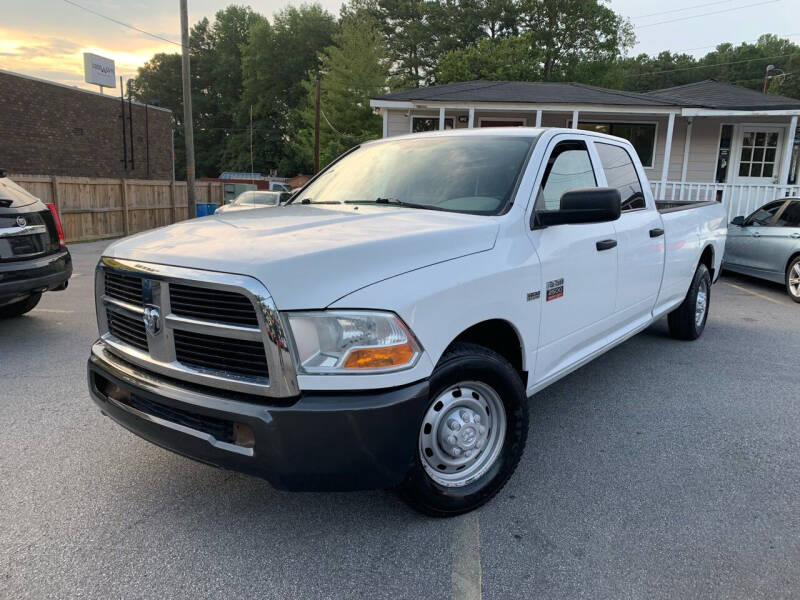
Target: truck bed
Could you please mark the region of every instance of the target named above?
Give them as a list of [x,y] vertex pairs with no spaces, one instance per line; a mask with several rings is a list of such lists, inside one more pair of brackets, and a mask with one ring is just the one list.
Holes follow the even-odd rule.
[[656,208],[661,213],[675,212],[717,204],[715,201],[683,201],[679,200],[663,201],[656,200]]

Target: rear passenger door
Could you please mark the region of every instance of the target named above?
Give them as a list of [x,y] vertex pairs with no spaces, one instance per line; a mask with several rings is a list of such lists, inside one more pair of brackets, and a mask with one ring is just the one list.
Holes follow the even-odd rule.
[[[617,283],[617,249],[614,245],[597,243],[616,239],[612,222],[605,223],[565,224],[529,230],[530,240],[540,260],[542,276],[534,300],[541,304],[540,340],[534,376],[537,383],[545,380],[577,362],[603,344],[615,306]],[[535,210],[553,210],[559,208],[561,195],[568,190],[599,186],[589,145],[582,136],[558,135],[551,140],[536,186]]]
[[664,244],[665,237],[661,215],[655,208],[652,197],[648,203],[643,182],[647,180],[638,172],[636,164],[626,146],[612,141],[602,141],[595,140],[594,144],[600,163],[606,186],[619,189],[621,197],[621,217],[613,223],[618,241],[618,286],[614,311],[619,314],[619,322],[623,324],[649,317],[657,299],[663,273],[665,251]]

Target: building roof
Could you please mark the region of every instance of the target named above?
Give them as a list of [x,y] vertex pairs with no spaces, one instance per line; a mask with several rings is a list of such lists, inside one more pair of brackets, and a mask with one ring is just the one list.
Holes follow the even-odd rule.
[[377,96],[373,99],[382,100],[395,100],[481,102],[540,103],[551,104],[597,104],[643,106],[671,106],[670,102],[636,93],[609,89],[577,83],[533,82],[519,81],[483,81],[479,80],[418,88]]
[[701,106],[706,108],[736,110],[785,110],[800,109],[800,100],[787,97],[764,93],[751,89],[711,79],[703,81],[647,92],[646,96],[683,106],[690,105]]
[[374,97],[373,100],[451,102],[492,102],[546,104],[590,104],[647,107],[686,107],[737,110],[800,110],[800,100],[760,92],[746,88],[710,79],[700,82],[643,93],[614,90],[577,83],[506,81],[472,81],[416,88]]

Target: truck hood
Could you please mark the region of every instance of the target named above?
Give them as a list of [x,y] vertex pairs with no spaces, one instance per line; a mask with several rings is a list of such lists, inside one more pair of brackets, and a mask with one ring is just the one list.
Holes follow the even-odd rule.
[[493,217],[389,206],[350,205],[291,205],[283,207],[239,211],[190,220],[128,237],[110,245],[104,254],[110,257],[247,275],[257,278],[266,286],[280,309],[299,309],[322,308],[356,290],[384,279],[440,262],[491,249],[496,239],[499,225]]

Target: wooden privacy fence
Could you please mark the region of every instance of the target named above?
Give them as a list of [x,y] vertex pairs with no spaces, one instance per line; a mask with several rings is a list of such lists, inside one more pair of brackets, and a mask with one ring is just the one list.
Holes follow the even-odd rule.
[[[173,223],[187,218],[188,195],[186,181],[147,180],[23,175],[8,175],[12,180],[46,203],[54,203],[58,210],[67,242],[73,242],[122,236]],[[196,203],[208,203],[223,204],[223,184],[219,182],[196,182]]]

